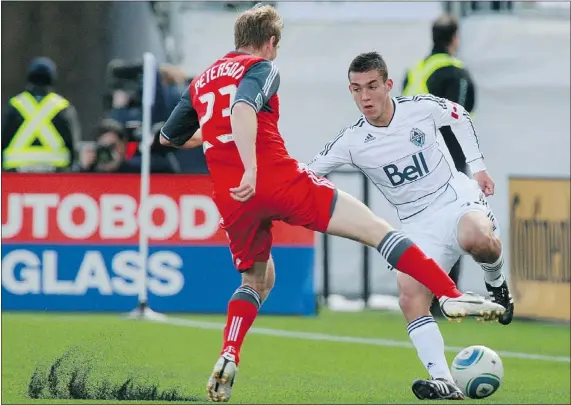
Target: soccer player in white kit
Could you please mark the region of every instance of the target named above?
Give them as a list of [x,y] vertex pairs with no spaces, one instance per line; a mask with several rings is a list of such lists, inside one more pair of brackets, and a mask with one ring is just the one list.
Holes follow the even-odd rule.
[[[485,198],[494,193],[494,182],[487,173],[475,130],[469,115],[463,107],[448,100],[428,95],[390,98],[393,81],[388,78],[388,69],[382,57],[376,51],[359,55],[352,62],[348,70],[349,89],[362,115],[355,123],[342,130],[307,166],[318,175],[325,175],[338,167],[346,164],[354,166],[369,178],[395,208],[405,233],[445,270],[449,271],[461,255],[471,255],[484,271],[485,284],[492,300],[507,308],[499,322],[507,326],[512,320],[514,307],[512,298],[502,272],[503,258],[498,224]],[[444,341],[437,324],[429,312],[433,296],[425,287],[404,273],[398,272],[399,304],[408,323],[407,332],[431,378],[413,381],[412,391],[420,399],[463,399],[463,394],[453,382],[444,353]],[[443,152],[445,145],[438,142],[438,130],[444,126],[450,126],[459,140],[474,180],[457,171],[453,163],[448,161]]]

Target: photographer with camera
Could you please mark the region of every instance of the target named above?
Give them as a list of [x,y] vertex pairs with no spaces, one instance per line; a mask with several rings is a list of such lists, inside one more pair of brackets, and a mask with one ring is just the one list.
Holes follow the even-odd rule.
[[[142,117],[142,97],[143,75],[143,66],[142,61],[128,61],[116,59],[110,62],[108,66],[106,89],[106,93],[104,97],[104,108],[107,112],[107,118],[112,118],[120,122],[126,128],[129,141],[140,141],[140,133]],[[166,121],[170,113],[167,103],[167,92],[162,82],[159,72],[157,72],[155,83],[155,88],[154,103],[152,109],[151,120],[153,125],[159,123]]]
[[[107,75],[106,92],[104,99],[105,117],[115,119],[125,128],[127,144],[127,151],[126,156],[128,160],[132,159],[138,162],[141,158],[138,147],[142,136],[142,100],[143,66],[142,61],[130,61],[117,59],[109,62]],[[182,72],[171,66],[158,68],[155,80],[155,89],[154,102],[151,113],[152,134],[155,140],[151,146],[151,161],[157,166],[170,167],[169,172],[178,172],[180,167],[172,149],[162,146],[158,140],[158,132],[170,114],[173,103],[169,100],[170,96],[168,85],[181,80]]]
[[[74,166],[73,171],[78,172],[117,173],[140,173],[141,167],[141,159],[126,159],[127,145],[127,134],[123,126],[115,120],[106,118],[97,126],[95,136],[95,142],[91,144],[86,144],[80,150],[78,163]],[[150,172],[155,173],[174,173],[172,167],[160,160],[151,160]]]

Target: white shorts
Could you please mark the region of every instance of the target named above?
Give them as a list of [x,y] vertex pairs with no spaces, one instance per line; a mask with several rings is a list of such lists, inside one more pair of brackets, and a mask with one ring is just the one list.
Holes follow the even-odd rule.
[[480,190],[478,184],[473,180],[461,181],[460,186],[449,187],[448,191],[439,198],[438,206],[427,208],[425,213],[417,220],[403,224],[403,232],[415,243],[421,248],[426,255],[436,261],[448,273],[461,256],[468,254],[459,246],[457,234],[459,222],[463,215],[472,211],[478,211],[484,213],[492,222],[495,235],[499,237],[500,233],[499,225],[484,195]]

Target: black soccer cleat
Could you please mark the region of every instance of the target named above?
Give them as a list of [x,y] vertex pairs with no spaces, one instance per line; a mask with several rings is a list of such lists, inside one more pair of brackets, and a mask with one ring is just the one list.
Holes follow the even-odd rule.
[[500,287],[494,287],[485,282],[486,288],[489,293],[491,301],[501,305],[507,310],[498,318],[498,322],[504,325],[510,324],[513,319],[514,311],[514,302],[511,294],[509,290],[508,285],[505,279]]
[[419,379],[414,381],[412,385],[412,390],[416,397],[421,400],[464,400],[465,398],[461,390],[453,383],[445,379],[440,378],[438,379],[431,379],[425,380]]

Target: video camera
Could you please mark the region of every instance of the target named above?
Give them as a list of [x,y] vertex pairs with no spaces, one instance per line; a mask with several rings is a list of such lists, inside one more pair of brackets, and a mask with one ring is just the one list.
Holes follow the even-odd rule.
[[104,97],[104,109],[109,112],[106,114],[122,124],[126,133],[127,141],[140,141],[141,137],[142,117],[143,68],[143,64],[142,60],[129,61],[121,59],[115,59],[108,64],[106,76],[106,81]]
[[128,99],[126,107],[131,108],[140,108],[142,104],[143,78],[143,65],[142,61],[128,61],[120,59],[115,59],[108,64],[106,76],[106,89],[104,97],[104,107],[106,110],[114,108],[113,98],[116,91],[120,90],[128,95]]

